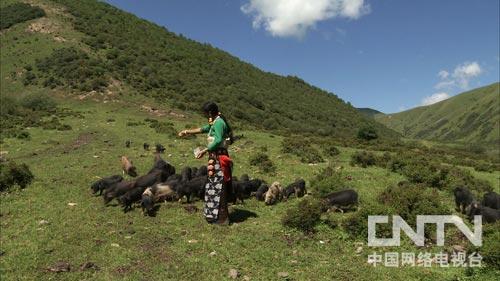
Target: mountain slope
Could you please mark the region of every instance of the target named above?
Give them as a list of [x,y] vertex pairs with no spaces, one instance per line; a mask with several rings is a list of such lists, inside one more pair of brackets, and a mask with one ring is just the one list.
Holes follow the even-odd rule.
[[499,82],[491,85],[466,92],[432,105],[419,107],[398,113],[385,115],[381,114],[376,115],[375,119],[385,125],[401,133],[406,137],[447,141],[474,142],[478,143],[483,142],[499,142],[499,121],[500,117]]
[[[24,62],[12,67],[4,66],[5,73],[25,73],[18,80],[14,74],[10,83],[23,83],[29,87],[50,88],[79,93],[88,93],[94,91],[105,93],[110,87],[119,85],[121,95],[145,95],[187,111],[199,112],[202,103],[210,99],[219,102],[225,115],[237,123],[268,130],[342,137],[354,137],[359,128],[368,126],[375,127],[381,137],[396,137],[397,133],[360,114],[357,110],[336,96],[308,84],[296,77],[285,77],[265,72],[225,52],[206,44],[199,43],[168,31],[164,28],[131,15],[103,2],[66,0],[40,1],[31,0],[32,4],[41,6],[48,14],[38,22],[48,24],[41,32],[27,36],[24,32],[32,22],[18,24],[3,32],[5,37],[35,36],[47,42],[47,37],[59,38],[44,48],[44,55],[38,49],[41,44],[29,39],[24,48],[34,55],[25,58],[12,46],[8,46],[3,57]],[[65,36],[54,37],[54,33],[46,32],[51,27],[61,30]]]
[[356,108],[358,111],[367,117],[373,118],[375,115],[380,114],[385,114],[379,111],[371,108]]

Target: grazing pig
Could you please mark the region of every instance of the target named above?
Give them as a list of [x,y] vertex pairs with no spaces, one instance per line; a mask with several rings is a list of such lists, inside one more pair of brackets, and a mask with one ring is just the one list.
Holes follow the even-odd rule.
[[278,182],[274,182],[269,188],[265,195],[265,196],[264,200],[266,205],[271,205],[276,203],[277,202],[282,200],[283,189],[280,183]]
[[174,174],[170,176],[167,179],[167,181],[173,181],[173,180],[181,182],[180,181],[182,180],[182,176],[178,174]]
[[203,165],[204,166],[200,166],[196,174],[196,177],[206,176],[208,175],[208,171],[207,166]]
[[[186,182],[185,181],[181,181],[176,190],[180,200],[181,199],[182,199],[185,195],[187,199],[187,203],[190,203],[190,200],[192,195],[196,195],[201,198],[204,198],[204,189],[207,181],[207,177],[198,177]],[[203,196],[201,195],[203,192]]]
[[191,170],[191,178],[195,178],[198,171],[198,168],[196,167],[192,167]]
[[148,143],[144,143],[143,146],[144,150],[149,151],[150,149],[150,145]]
[[235,177],[233,177],[232,182],[232,187],[228,201],[232,201],[235,205],[238,199],[244,204],[244,199],[249,198],[252,194],[256,192],[263,182],[263,181],[259,179],[247,180],[249,176],[243,175],[243,180],[239,180]]
[[105,190],[103,197],[105,205],[106,204],[107,204],[112,200],[124,194],[135,187],[136,182],[134,181],[122,181],[115,184],[109,188]]
[[500,195],[495,192],[491,191],[491,192],[486,193],[483,198],[482,205],[490,208],[499,210],[500,208]]
[[165,180],[169,176],[166,176],[164,171],[156,169],[151,172],[145,175],[138,177],[135,182],[135,186],[138,187],[142,187],[146,188],[151,186],[157,183],[159,183]]
[[160,157],[158,153],[155,156],[154,163],[153,167],[151,169],[148,173],[148,174],[152,173],[156,171],[162,171],[161,178],[162,176],[161,181],[166,181],[171,175],[175,174],[175,168]]
[[248,182],[250,180],[248,174],[244,174],[240,177],[240,181],[244,182]]
[[470,209],[468,215],[470,221],[472,221],[473,220],[475,215],[481,215],[482,217],[482,222],[489,223],[494,223],[499,220],[500,220],[500,210],[495,209],[481,205],[476,202],[475,202],[470,205]]
[[474,199],[472,193],[465,187],[457,187],[454,189],[454,193],[456,208],[457,210],[464,214],[467,207],[468,206],[472,203]]
[[334,210],[339,210],[342,212],[347,208],[358,203],[358,193],[355,191],[351,189],[341,190],[343,191],[334,192],[329,194],[324,197],[325,201],[325,207],[326,209],[331,208]]
[[295,194],[298,198],[302,197],[306,194],[306,190],[305,181],[302,179],[297,179],[296,181],[285,188],[284,194],[284,198],[287,199],[293,194]]
[[141,203],[142,211],[144,215],[148,214],[149,215],[153,215],[154,209],[154,195],[151,187],[148,187],[143,193],[141,197]]
[[96,194],[98,191],[100,196],[101,194],[102,196],[102,192],[116,183],[123,181],[123,177],[119,175],[114,175],[112,176],[106,177],[99,180],[92,184],[91,187],[93,194]]
[[123,211],[126,212],[132,209],[132,204],[141,200],[143,192],[144,192],[145,188],[143,187],[136,187],[131,190],[128,191],[123,195],[118,198],[118,200],[121,204],[123,207]]
[[191,175],[192,173],[192,171],[190,167],[186,167],[181,171],[181,175],[182,181],[186,182],[192,179]]
[[175,200],[178,196],[175,190],[175,184],[177,184],[177,182],[168,182],[166,183],[162,183],[156,184],[152,187],[152,191],[154,195],[154,202],[157,202],[169,200]]
[[267,192],[269,188],[267,184],[266,183],[262,183],[255,194],[256,199],[259,201],[264,201],[266,192]]
[[132,161],[129,160],[126,156],[122,156],[121,159],[121,161],[123,173],[133,177],[136,177],[137,175],[136,167],[133,166]]

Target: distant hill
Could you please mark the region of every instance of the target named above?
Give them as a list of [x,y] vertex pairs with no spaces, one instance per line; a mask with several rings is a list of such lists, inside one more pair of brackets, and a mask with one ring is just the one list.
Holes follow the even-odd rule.
[[[162,27],[125,12],[101,1],[54,0],[31,0],[31,4],[42,8],[47,16],[33,20],[17,19],[10,20],[18,23],[1,31],[2,41],[2,73],[9,73],[2,88],[4,94],[15,94],[27,87],[51,89],[80,94],[92,92],[125,95],[140,95],[149,96],[183,110],[199,113],[201,104],[208,100],[213,100],[219,103],[224,114],[236,123],[268,130],[338,137],[355,137],[359,129],[367,126],[376,128],[379,136],[391,138],[399,134],[362,115],[356,109],[333,94],[308,84],[298,77],[289,76],[285,77],[263,71],[209,44],[203,44],[173,33]],[[18,1],[6,0],[0,5],[4,9]]]
[[385,115],[381,114],[375,115],[375,119],[385,125],[401,133],[406,137],[432,140],[483,143],[490,143],[499,141],[500,100],[499,83],[494,84],[466,92],[432,105],[419,107],[398,113]]
[[369,108],[356,108],[357,110],[367,117],[373,118],[375,115],[379,114],[383,114],[383,113],[377,110]]

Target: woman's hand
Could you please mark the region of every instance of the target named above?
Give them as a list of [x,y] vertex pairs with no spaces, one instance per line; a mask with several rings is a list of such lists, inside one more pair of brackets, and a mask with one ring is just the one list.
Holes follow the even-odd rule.
[[183,137],[189,134],[187,130],[184,130],[178,133],[178,135],[179,137]]
[[201,158],[206,154],[208,150],[206,148],[202,150],[196,155],[196,159],[200,159]]

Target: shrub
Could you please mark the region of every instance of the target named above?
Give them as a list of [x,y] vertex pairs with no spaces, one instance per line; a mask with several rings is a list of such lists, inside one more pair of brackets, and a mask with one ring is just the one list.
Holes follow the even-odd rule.
[[390,160],[388,161],[387,168],[392,172],[398,173],[402,174],[409,161],[406,159],[402,157],[394,157]]
[[332,166],[329,166],[320,171],[311,181],[311,186],[314,191],[314,196],[318,198],[322,198],[331,193],[337,191],[341,190],[346,188],[346,182],[341,172],[336,171]]
[[320,221],[321,216],[323,207],[323,204],[321,200],[310,198],[304,198],[295,205],[288,209],[282,218],[282,224],[287,227],[294,228],[302,231],[308,233],[314,232],[314,228]]
[[34,93],[36,94],[30,94],[22,98],[20,102],[21,106],[28,109],[35,111],[42,111],[51,112],[55,111],[57,105],[55,101],[47,95],[45,94],[38,94]]
[[12,187],[12,186],[17,185],[22,189],[31,183],[34,177],[29,168],[26,164],[21,164],[19,165],[14,162],[10,161],[11,162],[0,162],[0,191],[5,191]]
[[435,189],[430,189],[421,184],[415,184],[407,182],[401,182],[396,185],[389,186],[386,190],[381,193],[378,198],[378,202],[386,206],[391,206],[396,214],[400,215],[411,226],[415,227],[416,217],[418,215],[445,215],[449,213],[449,211],[442,203],[438,191]]
[[261,172],[271,174],[275,173],[276,169],[276,168],[273,163],[269,158],[267,154],[260,152],[250,157],[249,161],[249,165],[258,167],[261,171]]
[[332,157],[336,156],[340,154],[340,151],[337,147],[333,146],[329,146],[324,149],[325,154],[331,157]]
[[424,183],[432,187],[442,188],[448,185],[448,177],[449,169],[441,165],[433,163],[429,163],[426,161],[420,161],[416,162],[412,162],[406,166],[403,170],[403,175],[406,176],[409,181],[413,183]]
[[27,4],[23,3],[15,3],[0,9],[0,19],[1,17],[0,26],[0,30],[8,28],[13,25],[19,23],[27,21],[33,19],[45,16],[45,12],[41,8]]
[[282,143],[282,152],[291,154],[295,155],[299,157],[301,162],[306,163],[316,163],[323,162],[324,160],[318,150],[312,147],[310,143],[301,136],[299,137],[289,137],[284,139]]
[[447,188],[451,192],[455,187],[460,186],[464,186],[474,192],[478,199],[482,193],[494,190],[488,181],[480,179],[475,178],[470,171],[454,167],[451,168],[448,176],[449,180]]
[[368,141],[373,140],[378,138],[378,134],[377,133],[373,127],[363,127],[365,128],[361,128],[358,132],[358,138],[364,140]]
[[376,164],[376,157],[374,153],[365,151],[356,151],[351,157],[351,165],[359,165],[365,168]]
[[25,131],[22,131],[16,135],[16,138],[21,139],[29,140],[30,139],[30,135],[29,132]]

